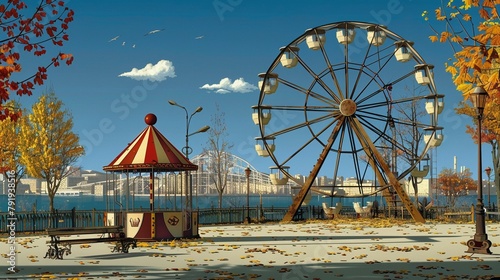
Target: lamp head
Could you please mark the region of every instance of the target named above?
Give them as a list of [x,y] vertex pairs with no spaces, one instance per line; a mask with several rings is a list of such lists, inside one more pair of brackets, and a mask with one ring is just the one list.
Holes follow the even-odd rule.
[[479,114],[482,114],[482,112],[485,106],[486,102],[486,101],[489,96],[485,89],[481,86],[476,86],[473,90],[470,96],[472,102],[474,107],[476,108]]
[[171,105],[175,106],[178,104],[176,102],[172,100],[168,100],[168,103]]
[[207,125],[205,126],[204,126],[197,131],[199,132],[205,132],[209,130],[210,128],[211,127]]
[[252,172],[250,168],[248,167],[244,170],[245,172],[246,177],[250,177],[251,172]]
[[488,177],[489,175],[490,177],[491,172],[491,168],[489,167],[488,166],[485,170],[485,171]]

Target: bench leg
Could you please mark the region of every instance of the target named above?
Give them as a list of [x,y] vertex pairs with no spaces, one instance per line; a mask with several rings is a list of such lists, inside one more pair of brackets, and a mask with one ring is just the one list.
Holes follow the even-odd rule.
[[63,259],[63,256],[64,254],[67,255],[71,254],[71,244],[64,245],[64,248],[60,249],[59,252],[59,259]]
[[71,245],[64,245],[63,248],[61,248],[59,247],[57,242],[55,242],[50,244],[49,243],[49,248],[45,256],[43,257],[45,258],[49,257],[51,259],[63,259],[64,254],[68,256],[71,252]]
[[50,259],[54,259],[56,255],[56,250],[52,244],[51,245],[50,243],[49,248],[45,256],[43,257],[45,258],[49,257]]
[[115,243],[115,246],[112,251],[113,252],[129,253],[129,249],[132,245],[132,248],[136,248],[136,240],[131,241],[129,240],[120,240]]
[[112,253],[116,252],[120,252],[122,249],[122,242],[117,241],[116,243],[115,241],[115,245],[112,250]]

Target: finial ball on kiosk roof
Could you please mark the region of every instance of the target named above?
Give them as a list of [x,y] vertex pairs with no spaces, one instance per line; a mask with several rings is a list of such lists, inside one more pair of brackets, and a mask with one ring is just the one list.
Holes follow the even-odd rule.
[[150,113],[145,116],[145,123],[148,125],[153,125],[157,122],[157,118],[155,114]]

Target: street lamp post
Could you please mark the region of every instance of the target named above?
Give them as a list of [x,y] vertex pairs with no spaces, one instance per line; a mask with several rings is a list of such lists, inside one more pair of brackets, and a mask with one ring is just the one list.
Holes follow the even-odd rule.
[[487,194],[488,200],[488,210],[492,209],[491,208],[490,195],[490,191],[491,185],[490,187],[491,177],[490,179],[491,173],[491,168],[489,167],[488,166],[485,170],[486,173],[488,177],[488,182],[487,186],[488,190]]
[[467,242],[468,250],[465,252],[469,253],[491,254],[490,248],[492,244],[486,233],[485,218],[485,213],[482,194],[482,171],[481,128],[483,112],[488,94],[482,86],[476,86],[471,94],[471,100],[477,112],[478,126],[478,177],[477,198],[477,202],[475,211],[476,215],[476,232],[473,238]]
[[245,170],[245,172],[247,183],[247,188],[246,203],[247,213],[245,221],[246,224],[250,224],[251,220],[250,217],[249,206],[249,202],[250,184],[250,176],[252,171],[251,170],[248,166]]
[[[189,114],[187,109],[185,107],[178,104],[172,100],[168,100],[168,104],[182,108],[185,112],[186,126],[185,141],[185,145],[182,150],[186,158],[189,159],[189,155],[192,153],[192,149],[189,145],[189,136],[199,133],[206,132],[211,128],[209,126],[205,126],[194,132],[190,134],[189,132],[189,128],[192,117],[197,113],[201,112],[203,109],[201,106],[196,108],[193,113]],[[192,208],[192,181],[187,177],[190,177],[190,172],[186,170],[185,174],[185,178],[186,200],[186,208],[189,212]]]

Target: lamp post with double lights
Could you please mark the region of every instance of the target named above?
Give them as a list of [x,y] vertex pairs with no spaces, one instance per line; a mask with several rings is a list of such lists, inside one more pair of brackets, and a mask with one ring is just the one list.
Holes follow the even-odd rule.
[[488,200],[488,209],[490,212],[491,206],[490,196],[490,192],[491,184],[490,186],[491,178],[491,168],[489,167],[488,166],[485,170],[486,174],[488,177],[488,182],[487,186],[488,190],[487,194]]
[[468,250],[465,252],[469,253],[491,254],[490,248],[492,244],[486,233],[485,218],[485,213],[482,194],[482,170],[481,129],[484,108],[488,97],[488,94],[482,86],[476,86],[473,90],[470,97],[474,107],[476,108],[478,123],[478,175],[477,198],[477,202],[475,210],[476,218],[476,231],[474,237],[467,242]]
[[251,221],[249,211],[249,202],[250,184],[250,177],[252,170],[248,167],[244,170],[245,172],[247,182],[247,186],[246,201],[246,209],[247,207],[245,222],[246,224],[250,224]]
[[[202,106],[197,107],[193,113],[189,114],[187,109],[183,106],[178,104],[172,100],[168,100],[168,104],[182,108],[185,112],[186,126],[185,141],[185,145],[182,150],[186,158],[189,159],[189,155],[192,153],[192,149],[189,145],[189,137],[193,135],[198,133],[202,133],[207,131],[211,128],[208,125],[204,126],[195,132],[189,134],[189,128],[192,117],[203,110]],[[192,182],[189,177],[190,177],[190,172],[186,170],[185,177],[186,201],[186,209],[191,212],[192,206]]]

